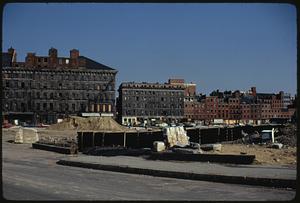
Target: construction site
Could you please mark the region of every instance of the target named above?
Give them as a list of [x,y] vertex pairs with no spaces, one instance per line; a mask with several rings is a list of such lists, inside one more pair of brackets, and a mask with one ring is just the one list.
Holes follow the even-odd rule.
[[[180,198],[209,200],[224,199],[228,192],[226,184],[230,184],[235,190],[241,192],[229,194],[227,199],[236,200],[258,199],[271,200],[275,199],[286,200],[294,197],[296,186],[296,168],[297,164],[296,145],[296,129],[294,125],[276,126],[252,126],[251,129],[234,127],[230,128],[195,128],[179,126],[169,126],[153,128],[140,128],[128,127],[120,125],[110,117],[92,117],[88,118],[76,117],[71,117],[49,126],[32,128],[17,126],[2,129],[3,160],[5,177],[5,194],[11,194],[9,182],[14,181],[20,182],[32,180],[32,176],[36,176],[34,183],[30,183],[30,187],[23,185],[28,190],[32,190],[31,195],[38,194],[39,190],[33,188],[47,188],[48,194],[56,194],[52,199],[89,199],[110,198],[123,199],[125,194],[131,199],[163,199],[167,200]],[[163,185],[172,180],[181,188],[186,188],[186,191],[194,195],[185,196],[182,192],[177,195],[149,193],[146,198],[144,192],[138,192],[133,188],[140,188],[144,185],[158,180],[162,182],[154,187],[149,185],[146,190],[156,191],[161,183]],[[111,195],[108,189],[112,185],[106,182],[114,177],[118,178],[114,182],[126,182],[130,179],[130,186],[125,186],[127,192],[118,197],[115,193]],[[211,190],[223,190],[221,197],[206,195],[187,187],[199,187],[203,184],[214,184]],[[106,173],[113,173],[111,177],[105,181],[93,181],[97,177],[110,175]],[[89,193],[97,194],[92,190],[99,187],[104,187],[98,196],[88,196]],[[76,190],[78,183],[83,184],[85,189],[73,195],[73,190]],[[14,173],[25,173],[25,178],[15,180]],[[123,190],[124,187],[115,187],[110,190],[117,191]],[[253,195],[244,196],[245,187],[250,188],[245,192]],[[131,180],[131,176],[122,178],[125,174],[136,176]],[[30,196],[26,199],[37,199],[40,197]],[[157,177],[154,179],[144,181],[148,177]],[[54,190],[61,185],[65,188]],[[142,182],[137,184],[132,182],[137,180]],[[89,171],[75,172],[80,169]],[[20,194],[20,198],[24,199],[24,195]],[[173,193],[175,189],[169,188]],[[45,187],[39,187],[42,183]],[[161,190],[166,191],[165,187]]]
[[[134,128],[130,128],[120,125],[110,117],[92,117],[88,118],[76,117],[70,117],[56,124],[41,128],[25,128],[17,126],[7,128],[3,128],[3,136],[10,135],[14,135],[13,143],[31,143],[38,147],[40,145],[65,148],[70,150],[65,153],[73,154],[77,153],[96,154],[101,155],[101,153],[109,149],[113,155],[113,152],[125,155],[131,150],[147,152],[171,153],[176,154],[197,154],[201,155],[208,154],[216,154],[220,155],[224,154],[237,155],[254,155],[253,164],[267,164],[296,166],[296,127],[293,125],[287,125],[276,128],[274,140],[267,140],[263,143],[256,140],[249,140],[250,136],[243,131],[241,135],[236,135],[235,129],[230,129],[229,134],[222,137],[220,134],[228,134],[228,129],[213,128],[209,129],[194,129],[179,127],[171,127],[146,129]],[[214,131],[219,132],[217,140],[208,139],[207,137],[214,137]],[[196,136],[194,131],[197,131]],[[254,137],[254,132],[251,136]]]

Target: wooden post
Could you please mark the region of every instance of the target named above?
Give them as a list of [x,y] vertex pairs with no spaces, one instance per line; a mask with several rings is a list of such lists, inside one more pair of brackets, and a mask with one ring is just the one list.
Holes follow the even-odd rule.
[[81,132],[81,152],[83,149],[83,132]]
[[140,148],[139,135],[139,129],[137,132],[137,147]]
[[124,132],[123,135],[124,137],[123,146],[126,147],[126,132]]
[[228,127],[226,127],[226,141],[228,141]]
[[231,130],[231,141],[233,141],[233,127]]
[[101,144],[102,148],[104,146],[104,142],[105,132],[103,132],[102,135],[102,146]]
[[220,140],[219,138],[220,134],[220,127],[218,127],[218,131],[217,140],[218,143]]
[[201,133],[200,128],[198,128],[198,132],[199,144],[201,144]]
[[93,136],[92,143],[92,147],[94,147],[94,132],[93,130],[93,134],[92,138]]

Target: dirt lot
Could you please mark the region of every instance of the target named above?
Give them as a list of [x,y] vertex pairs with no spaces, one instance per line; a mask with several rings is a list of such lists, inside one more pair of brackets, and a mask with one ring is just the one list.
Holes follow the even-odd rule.
[[[250,145],[242,144],[222,144],[222,152],[214,152],[212,153],[231,154],[239,154],[243,153],[244,154],[255,155],[256,159],[255,164],[261,164],[284,165],[291,165],[296,166],[296,160],[297,152],[296,147],[288,147],[284,146],[284,148],[280,149],[267,148],[266,146],[262,146],[249,144]],[[44,129],[42,128],[38,128],[39,138],[46,138],[50,137],[59,139],[60,138],[76,139],[77,134],[75,130],[68,130],[64,131]],[[8,129],[2,129],[2,135],[8,137],[13,140],[16,132],[19,129],[15,128]]]
[[222,151],[218,153],[227,154],[241,154],[241,152],[244,154],[255,155],[256,157],[256,164],[265,164],[284,165],[295,165],[296,167],[296,155],[297,157],[296,147],[290,147],[279,149],[269,148],[265,146],[254,145],[236,144],[222,144]]

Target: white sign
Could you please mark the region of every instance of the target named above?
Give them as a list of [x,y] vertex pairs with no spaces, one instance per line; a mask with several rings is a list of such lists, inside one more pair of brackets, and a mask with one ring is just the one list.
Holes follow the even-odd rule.
[[82,113],[82,116],[85,117],[100,117],[100,114],[98,113]]

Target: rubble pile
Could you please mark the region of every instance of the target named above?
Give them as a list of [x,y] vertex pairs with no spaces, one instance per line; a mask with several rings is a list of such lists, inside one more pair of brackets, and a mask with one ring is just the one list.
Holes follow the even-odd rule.
[[168,145],[169,147],[178,146],[184,147],[185,146],[189,145],[189,137],[188,137],[186,132],[182,126],[178,126],[176,127],[168,127],[164,129],[164,135],[166,136]]
[[74,116],[68,118],[63,120],[62,122],[49,126],[48,129],[53,130],[81,130],[102,131],[121,131],[119,132],[129,131],[129,129],[125,127],[120,125],[113,119],[109,117],[92,117],[86,118]]
[[[191,142],[189,140],[189,136],[188,138],[187,133],[184,129],[183,126],[178,126],[174,127],[165,127],[164,130],[165,141],[165,145],[162,145],[164,143],[159,142],[154,142],[154,147],[155,151],[163,151],[168,149],[175,153],[184,154],[202,154],[203,152],[200,148],[200,144]],[[161,143],[161,147],[158,145]]]
[[77,143],[76,139],[75,139],[71,137],[55,137],[50,136],[46,137],[41,137],[39,141],[37,142],[43,144],[54,145],[64,147],[71,147],[72,145]]
[[280,128],[279,131],[279,136],[278,136],[275,138],[277,142],[282,143],[284,145],[292,147],[296,147],[297,143],[297,130],[296,125],[294,125],[290,124],[283,128]]

